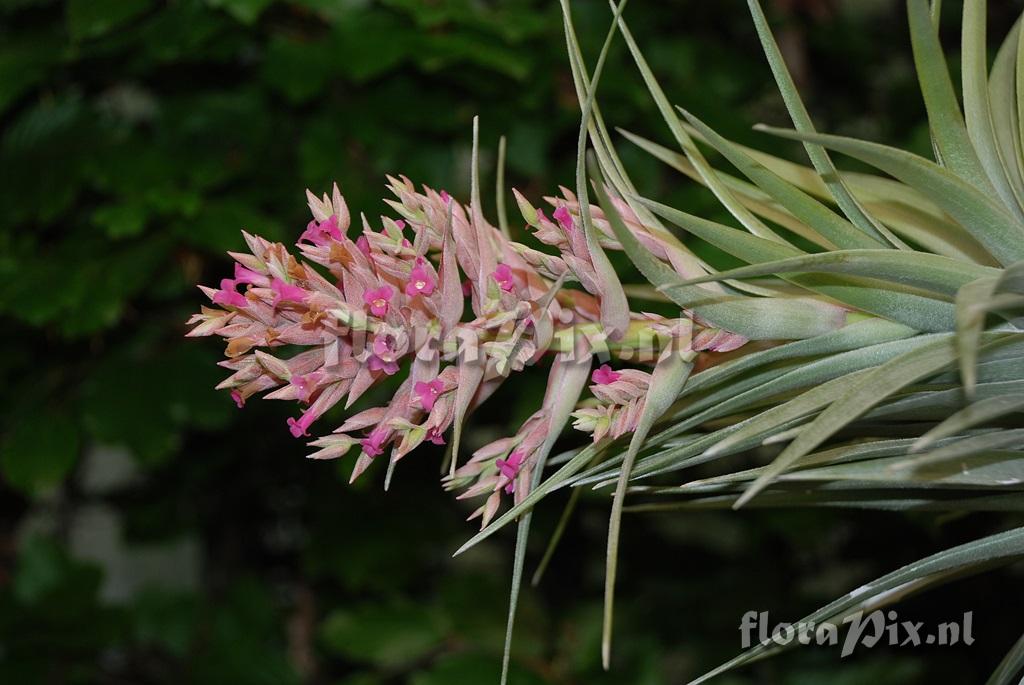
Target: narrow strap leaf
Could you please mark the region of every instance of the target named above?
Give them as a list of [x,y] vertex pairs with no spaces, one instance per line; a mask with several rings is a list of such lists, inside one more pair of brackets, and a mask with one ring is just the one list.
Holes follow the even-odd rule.
[[458,364],[458,382],[456,387],[455,408],[455,415],[453,423],[453,435],[450,466],[450,475],[454,475],[457,464],[463,426],[470,402],[480,386],[484,376],[485,366],[483,359],[471,360],[467,358],[461,358]]
[[[976,240],[936,205],[915,190],[896,180],[866,173],[851,173],[843,176],[852,191],[863,197],[865,206],[899,233],[932,252],[977,263],[992,264],[993,260]],[[719,171],[721,178],[751,210],[827,250],[835,247],[777,204],[764,192],[749,182]],[[734,143],[746,155],[812,196],[826,200],[831,197],[827,188],[813,169]],[[653,156],[697,182],[704,182],[685,156],[633,133],[618,129],[628,140]],[[703,142],[699,132],[691,127],[690,134]]]
[[[829,332],[845,322],[845,314],[825,303],[808,299],[758,298],[722,295],[694,286],[673,288],[667,293],[680,306],[694,311],[717,327],[737,333],[751,339],[802,339]],[[651,254],[627,228],[602,187],[599,173],[595,168],[592,172],[596,179],[595,193],[612,230],[630,259],[650,282],[657,286],[673,285],[678,282],[677,274]]]
[[[872,237],[883,238],[893,245],[904,250],[907,246],[880,222],[870,215],[849,189],[824,148],[814,143],[805,142],[804,147],[812,164],[836,202],[852,223]],[[800,131],[814,133],[815,128],[783,58],[758,0],[748,0],[748,5],[766,57],[795,128]]]
[[[935,332],[952,330],[955,326],[954,309],[948,302],[893,288],[880,288],[871,281],[850,276],[837,279],[810,275],[789,274],[772,271],[781,278],[816,293],[820,293],[857,309],[891,319],[920,331]],[[778,244],[717,224],[640,197],[642,203],[660,216],[728,253],[748,262],[761,263],[768,259],[798,258],[801,254],[797,249]],[[681,281],[673,280],[667,285],[659,285],[660,290],[679,302],[693,285],[680,285]],[[887,259],[910,253],[892,250],[879,250],[889,254]],[[716,280],[718,275],[711,275],[704,279]],[[870,277],[875,278],[875,273],[865,273]]]
[[495,197],[499,228],[506,239],[511,239],[510,230],[507,215],[507,209],[505,195],[505,175],[506,153],[506,138],[503,134],[499,139],[497,164],[496,168]]
[[758,128],[786,138],[797,140],[811,140],[875,166],[918,190],[946,211],[980,242],[1001,264],[1009,264],[1024,258],[1024,226],[986,194],[957,176],[932,162],[911,153],[879,144],[839,136],[800,133],[795,131],[759,126]]
[[[591,356],[589,350],[582,349],[586,342],[581,342],[567,354],[561,355],[554,363],[549,381],[549,391],[545,403],[549,413],[549,429],[544,441],[536,453],[531,486],[533,490],[539,487],[548,455],[568,421],[587,381],[591,364]],[[525,556],[532,517],[532,509],[524,513],[517,527],[517,534],[502,663],[501,685],[505,685],[508,679],[512,642],[519,595],[525,563]]]
[[958,354],[950,335],[941,337],[888,361],[862,376],[848,388],[846,393],[832,403],[776,458],[765,472],[737,501],[735,507],[740,507],[766,486],[771,480],[836,432],[893,393],[914,382],[941,370],[955,361]]
[[[483,214],[480,191],[479,152],[479,116],[473,116],[473,133],[471,175],[471,216],[479,257],[479,266],[478,283],[485,283],[496,267],[496,260],[490,231]],[[483,287],[477,289],[478,303],[481,306],[486,294]]]
[[964,437],[944,446],[897,461],[890,468],[889,477],[896,480],[901,478],[901,472],[913,472],[912,476],[963,484],[977,484],[995,487],[1011,485],[1018,486],[1024,482],[1024,462],[1018,453],[1008,454],[999,451],[1006,449],[1019,449],[1024,443],[1024,429],[1000,430]]
[[[770,240],[781,241],[783,240],[743,206],[717,176],[717,172],[710,165],[701,153],[683,127],[673,108],[638,47],[624,19],[620,16],[618,20],[619,29],[650,93],[677,143],[698,170],[708,187],[736,219],[751,233]],[[615,6],[613,0],[608,1],[614,11]]]
[[[935,490],[918,492],[903,485],[897,488],[883,487],[868,489],[858,485],[848,494],[839,486],[826,489],[814,489],[803,483],[780,483],[771,487],[750,503],[747,508],[782,508],[815,507],[833,509],[875,510],[890,512],[911,511],[958,512],[970,507],[971,511],[1018,512],[1024,510],[1024,495],[1017,493],[997,495],[980,495],[965,493],[949,497],[937,497]],[[626,507],[627,512],[661,513],[675,511],[714,510],[728,509],[734,500],[734,493],[704,495],[678,502],[637,504]]]
[[630,308],[620,280],[597,238],[591,215],[587,184],[586,161],[586,150],[587,134],[597,90],[608,52],[615,34],[615,23],[619,18],[628,0],[621,0],[615,11],[612,25],[605,39],[592,75],[583,105],[577,144],[576,177],[576,191],[587,247],[600,291],[601,322],[612,341],[621,338],[629,324]]
[[[827,249],[835,246],[780,206],[758,187],[747,181],[719,170],[718,176],[724,184],[737,193],[738,200],[759,216],[774,222],[813,243]],[[704,180],[686,156],[623,129],[617,129],[628,140],[661,161],[682,173],[698,183],[704,185]],[[690,135],[699,137],[699,131],[693,130]],[[761,239],[777,244],[783,243]]]
[[614,606],[614,598],[622,511],[627,486],[636,457],[651,428],[675,400],[693,368],[692,360],[696,355],[692,352],[684,353],[680,350],[669,348],[662,356],[654,371],[637,427],[630,440],[629,447],[621,469],[613,500],[609,523],[604,600],[602,643],[602,662],[606,671],[610,667]]
[[899,324],[873,318],[854,322],[842,328],[819,337],[785,344],[749,354],[727,363],[704,370],[691,377],[682,395],[687,396],[698,390],[730,381],[759,367],[763,367],[798,358],[829,355],[914,336],[915,331]]
[[946,62],[939,40],[936,26],[932,21],[927,0],[908,0],[908,13],[913,51],[918,77],[928,114],[931,133],[943,165],[982,192],[991,193],[995,190],[983,169],[967,131],[948,71]]
[[1018,202],[1000,156],[992,116],[992,110],[989,97],[988,58],[986,43],[987,0],[977,0],[964,3],[962,26],[962,86],[967,132],[979,156],[980,161],[1002,201],[1020,220],[1024,221],[1024,210]]
[[1022,122],[1024,122],[1024,100],[1021,95],[1024,91],[1024,30],[1018,32],[1016,54],[1016,87],[1017,135],[1017,145],[1015,149],[1018,155],[1018,163],[1024,177],[1024,130],[1022,130]]
[[[706,270],[702,261],[665,229],[654,215],[631,199],[636,190],[612,143],[597,102],[594,102],[588,130],[601,166],[612,185],[636,213],[645,226],[655,231],[671,245],[679,250],[680,258],[688,262],[687,269],[696,272],[702,272]],[[582,105],[587,99],[586,93],[589,89],[589,78],[575,33],[568,0],[560,0],[566,37],[570,65],[578,100]]]
[[905,252],[888,249],[864,249],[860,250],[838,250],[820,254],[802,255],[728,270],[686,281],[681,284],[693,285],[714,280],[745,278],[767,275],[800,272],[838,273],[865,276],[928,290],[940,295],[953,297],[962,286],[978,278],[995,277],[1000,273],[998,269],[980,266],[922,252]]
[[757,263],[769,260],[778,260],[804,255],[803,251],[790,245],[768,240],[682,211],[672,207],[638,196],[637,200],[657,215],[697,237],[748,263]]
[[1024,208],[1024,153],[1018,132],[1019,126],[1015,58],[1018,53],[1023,17],[1018,19],[997,52],[989,78],[989,97],[997,151],[1018,204]]
[[956,328],[959,357],[958,361],[964,390],[969,398],[973,395],[977,379],[977,362],[979,342],[986,318],[989,312],[988,306],[998,286],[998,277],[984,277],[963,286],[957,294],[955,302],[956,310]]
[[696,117],[684,110],[680,110],[683,115],[703,136],[709,143],[753,182],[806,225],[819,233],[832,244],[840,248],[863,248],[882,247],[886,245],[884,239],[872,237],[807,194],[756,162]]

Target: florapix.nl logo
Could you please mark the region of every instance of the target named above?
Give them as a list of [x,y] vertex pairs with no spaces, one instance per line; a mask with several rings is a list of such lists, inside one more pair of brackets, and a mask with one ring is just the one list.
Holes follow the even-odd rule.
[[742,648],[747,649],[756,644],[785,646],[794,644],[828,646],[836,646],[842,643],[841,658],[849,656],[859,647],[871,648],[881,645],[901,647],[972,645],[974,641],[973,632],[973,612],[967,611],[958,619],[931,625],[919,621],[901,620],[896,611],[875,610],[868,613],[860,611],[845,616],[839,622],[827,621],[820,622],[804,621],[793,623],[780,622],[772,625],[768,612],[749,611],[744,614],[739,626]]

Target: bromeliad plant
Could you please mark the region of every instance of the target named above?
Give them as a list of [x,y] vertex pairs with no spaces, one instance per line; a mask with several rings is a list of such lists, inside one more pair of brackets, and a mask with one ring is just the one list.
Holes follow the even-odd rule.
[[[326,411],[409,367],[388,406],[363,411],[312,443],[315,458],[338,458],[359,444],[353,479],[390,448],[386,484],[397,462],[419,444],[453,435],[446,487],[486,498],[476,511],[484,527],[460,552],[516,521],[518,529],[508,634],[510,640],[533,506],[556,489],[584,487],[613,487],[607,555],[604,663],[609,664],[618,542],[626,496],[638,497],[634,510],[792,506],[971,512],[1024,510],[1024,343],[1020,317],[1024,307],[1024,36],[1018,20],[987,71],[984,1],[964,3],[962,112],[937,37],[939,2],[908,0],[911,38],[937,162],[880,144],[816,133],[756,0],[748,0],[760,39],[795,128],[761,130],[804,143],[810,168],[737,145],[667,99],[614,2],[612,25],[593,72],[588,71],[576,41],[568,0],[561,0],[571,68],[582,111],[575,190],[550,199],[551,218],[516,193],[522,215],[547,252],[512,241],[504,217],[495,229],[482,217],[476,169],[468,208],[442,193],[391,178],[393,218],[382,217],[377,231],[365,217],[357,240],[348,237],[350,215],[341,195],[308,198],[314,219],[298,241],[302,262],[277,245],[246,234],[251,253],[236,255],[235,277],[205,291],[215,305],[193,318],[193,334],[225,337],[231,376],[222,384],[240,405],[257,392],[307,405],[288,425],[294,436],[305,437]],[[697,217],[641,195],[618,157],[595,97],[609,44],[621,34],[678,148],[674,150],[623,131],[626,139],[709,189],[736,220],[732,227]],[[958,576],[1024,558],[1024,528],[1016,528],[935,554],[863,586],[806,618],[817,623],[833,621]],[[554,356],[542,406],[514,435],[481,448],[468,461],[459,461],[460,432],[465,418],[512,373],[539,363]],[[634,311],[604,251],[621,249],[679,315],[671,320]],[[686,476],[691,467],[746,453],[770,456],[768,464],[695,481]],[[676,231],[704,240],[748,266],[719,272],[692,254]],[[550,459],[559,469],[543,474],[556,439],[569,421],[592,436],[591,444]],[[989,681],[1008,684],[1024,667],[1024,637]],[[839,172],[826,150],[850,155],[885,175]],[[762,644],[699,679],[699,683],[778,648]],[[719,154],[734,171],[712,167],[706,150]],[[616,360],[590,373],[595,356]],[[506,493],[512,506],[497,514]],[[590,375],[590,398],[580,402]]]

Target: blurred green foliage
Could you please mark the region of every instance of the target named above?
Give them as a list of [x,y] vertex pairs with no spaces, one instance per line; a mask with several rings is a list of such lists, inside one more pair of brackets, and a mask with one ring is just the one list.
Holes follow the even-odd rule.
[[[378,212],[385,172],[467,194],[470,119],[482,116],[485,166],[492,167],[499,133],[509,136],[509,179],[534,199],[571,180],[578,118],[556,2],[516,0],[0,0],[0,342],[0,683],[330,683],[338,685],[475,685],[497,681],[503,635],[511,543],[502,537],[453,562],[448,555],[472,529],[461,521],[469,511],[438,490],[436,453],[425,451],[400,470],[391,493],[379,493],[379,472],[350,489],[345,465],[308,463],[284,427],[287,408],[254,402],[242,413],[212,388],[221,375],[212,341],[183,341],[184,320],[203,301],[194,284],[217,282],[229,264],[223,252],[241,247],[240,228],[288,242],[305,224],[304,188],[322,191],[337,179],[355,211]],[[623,547],[616,670],[598,672],[599,594],[606,500],[589,495],[541,590],[525,592],[514,651],[513,683],[662,684],[691,677],[738,650],[738,618],[749,608],[805,609],[866,578],[957,538],[959,524],[845,515],[699,515],[631,520]],[[823,127],[928,146],[907,56],[887,45],[905,45],[899,2],[790,2],[776,17],[796,53],[815,56],[801,74]],[[628,16],[667,88],[726,134],[748,141],[753,120],[785,121],[741,2],[635,2]],[[835,655],[812,651],[763,666],[758,683],[856,683],[967,682],[990,667],[1012,638],[978,618],[981,645],[972,651],[874,653],[833,676]],[[601,88],[607,119],[647,135],[661,136],[645,90],[616,49]],[[511,430],[533,408],[541,381],[525,379],[474,418],[470,442],[478,444]],[[710,198],[623,144],[622,153],[639,183],[697,213],[718,211]],[[610,17],[602,0],[574,2],[585,48],[601,41]],[[551,531],[559,512],[543,510],[534,527],[542,535]],[[931,616],[927,602],[910,608]]]

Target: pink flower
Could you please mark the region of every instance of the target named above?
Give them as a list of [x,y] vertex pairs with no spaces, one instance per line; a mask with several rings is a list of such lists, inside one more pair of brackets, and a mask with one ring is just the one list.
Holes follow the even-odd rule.
[[437,427],[433,427],[428,430],[426,434],[425,439],[432,443],[436,445],[442,445],[446,444],[442,434]]
[[232,391],[230,394],[231,399],[235,402],[238,408],[243,408],[245,404],[245,399],[243,395],[237,389]]
[[428,412],[432,411],[434,405],[441,392],[444,390],[444,383],[438,378],[428,382],[417,382],[414,387],[414,392],[419,400],[423,409]]
[[395,225],[400,231],[405,229],[406,224],[405,220],[399,219],[394,221]]
[[381,358],[378,355],[374,354],[368,358],[368,368],[372,371],[382,371],[387,375],[394,375],[399,369],[399,365],[393,361],[387,361]]
[[501,475],[510,480],[505,488],[505,492],[510,494],[514,492],[515,488],[515,479],[523,463],[526,454],[521,450],[514,450],[509,456],[507,460],[499,458],[494,462]]
[[553,213],[552,216],[566,231],[570,231],[574,229],[574,221],[572,216],[567,207],[563,206],[558,207]]
[[262,287],[264,287],[268,284],[269,280],[266,276],[255,271],[247,268],[236,262],[234,268],[234,279],[236,283],[246,283]]
[[406,351],[407,339],[397,337],[389,333],[380,333],[374,337],[372,345],[372,353],[367,362],[370,371],[382,371],[388,375],[393,375],[398,371],[399,366],[396,360],[403,356]]
[[339,220],[337,215],[331,215],[326,222],[322,222],[320,225],[321,232],[336,240],[340,240],[343,236],[339,226]]
[[385,285],[378,288],[365,291],[363,297],[365,304],[369,306],[370,313],[375,316],[379,317],[383,317],[387,315],[389,308],[389,303],[395,291],[389,286]]
[[441,190],[439,194],[441,201],[446,204],[450,203],[451,199],[450,195],[444,190]]
[[421,294],[428,296],[433,293],[436,287],[436,283],[433,277],[423,265],[423,261],[420,257],[410,273],[409,280],[405,288],[405,293],[410,297]]
[[372,347],[373,353],[385,360],[393,360],[402,355],[405,351],[402,347],[400,340],[390,333],[380,333],[374,337]]
[[367,237],[364,235],[359,237],[356,241],[356,246],[365,256],[369,257],[371,252],[370,244]]
[[608,385],[620,379],[621,373],[614,371],[609,365],[605,364],[594,371],[591,376],[592,382],[599,385]]
[[306,240],[316,245],[325,245],[331,240],[341,240],[343,236],[339,227],[338,217],[332,214],[328,219],[322,222],[310,221],[305,230],[298,241]]
[[310,425],[315,421],[316,416],[311,410],[303,413],[301,417],[297,420],[291,417],[286,420],[292,435],[297,438],[309,436],[308,430]]
[[298,399],[303,402],[309,403],[311,396],[322,379],[324,374],[318,371],[303,375],[293,375],[290,382],[298,389]]
[[372,431],[367,437],[360,441],[363,451],[367,456],[374,457],[378,456],[383,453],[383,447],[388,435],[388,429],[378,428]]
[[242,308],[247,306],[248,302],[243,294],[236,292],[237,282],[232,279],[221,279],[220,288],[215,294],[213,298],[214,303]]
[[275,307],[281,301],[304,302],[308,295],[307,291],[298,286],[293,285],[275,277],[271,283],[271,288],[274,293],[273,303]]
[[515,283],[512,270],[507,264],[499,264],[493,273],[492,276],[502,290],[506,292],[511,292],[515,287]]
[[320,231],[318,222],[311,220],[307,225],[306,230],[300,235],[299,242],[304,240],[314,244],[320,244]]

